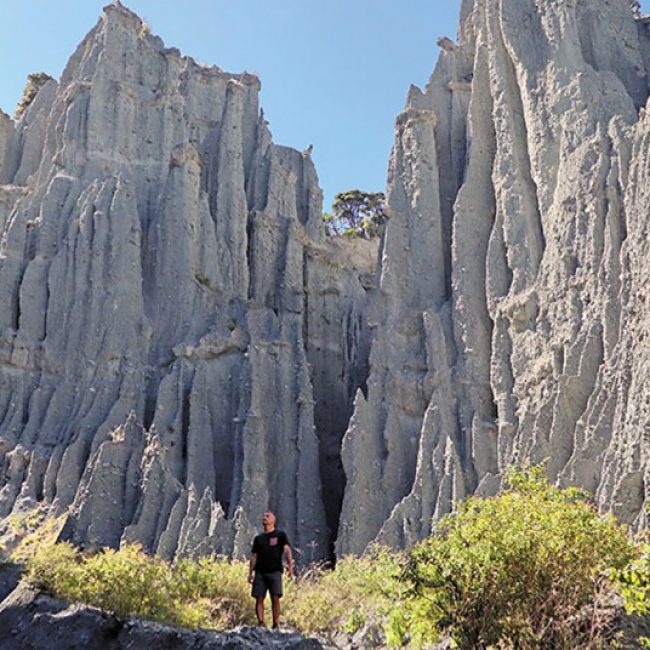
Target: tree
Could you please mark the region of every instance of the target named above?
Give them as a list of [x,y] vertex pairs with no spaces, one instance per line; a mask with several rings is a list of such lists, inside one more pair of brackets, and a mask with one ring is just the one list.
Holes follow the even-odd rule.
[[332,213],[324,213],[323,217],[327,235],[333,237],[338,236],[372,238],[379,234],[381,227],[388,218],[385,212],[385,195],[380,192],[372,193],[362,191],[358,189],[337,193],[332,206]]

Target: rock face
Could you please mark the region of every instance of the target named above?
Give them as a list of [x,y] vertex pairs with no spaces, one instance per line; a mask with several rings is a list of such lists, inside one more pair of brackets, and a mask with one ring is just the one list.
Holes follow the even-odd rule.
[[[71,58],[59,82],[45,82],[17,122],[0,112],[0,517],[42,501],[51,505],[53,513],[71,509],[65,536],[87,545],[114,545],[132,539],[169,558],[181,554],[246,552],[263,511],[272,508],[295,546],[313,560],[326,555],[338,522],[343,480],[339,450],[357,388],[364,384],[368,352],[367,293],[373,256],[369,249],[351,263],[324,239],[321,222],[322,196],[310,155],[275,145],[258,106],[259,80],[251,74],[232,75],[197,63],[148,33],[140,19],[118,3],[111,4]],[[340,479],[330,498],[324,503],[321,476]],[[339,413],[327,415],[334,400]]]
[[373,540],[406,547],[430,532],[433,521],[470,493],[493,494],[511,463],[547,461],[551,478],[595,491],[598,503],[638,526],[645,524],[650,465],[650,338],[648,275],[650,120],[645,111],[650,67],[650,27],[631,0],[462,0],[459,40],[440,38],[441,58],[425,91],[413,87],[398,122],[389,175],[389,224],[381,241],[376,287],[372,244],[326,242],[321,226],[321,194],[310,155],[274,145],[258,105],[259,80],[199,65],[149,34],[138,17],[115,3],[74,53],[60,81],[44,81],[17,122],[0,113],[0,515],[41,502],[70,513],[64,536],[89,545],[114,545],[135,539],[166,557],[213,552],[244,553],[262,512],[271,507],[307,561],[328,555],[335,537],[337,553],[361,552]]
[[650,412],[647,275],[648,271],[650,121],[643,107],[648,96],[650,31],[628,0],[463,0],[458,43],[444,38],[437,68],[424,92],[412,87],[404,113],[398,118],[389,175],[390,220],[382,250],[377,328],[372,347],[367,397],[360,393],[342,448],[347,482],[337,551],[358,553],[373,539],[404,547],[430,532],[432,519],[448,512],[453,502],[471,493],[494,494],[509,463],[548,460],[549,475],[563,484],[579,484],[595,492],[599,504],[637,525],[644,525],[650,477]]

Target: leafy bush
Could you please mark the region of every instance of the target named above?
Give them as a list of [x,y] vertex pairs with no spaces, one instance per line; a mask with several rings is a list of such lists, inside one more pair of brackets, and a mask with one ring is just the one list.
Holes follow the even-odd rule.
[[81,565],[83,582],[80,586],[83,600],[102,609],[110,610],[119,616],[135,615],[156,620],[176,620],[177,585],[169,565],[159,557],[146,555],[139,545],[126,545],[118,550],[106,549],[95,555],[84,558]]
[[256,620],[250,595],[250,587],[246,580],[247,572],[247,563],[240,561],[232,561],[210,557],[204,557],[197,560],[179,560],[174,566],[174,574],[179,584],[180,597],[187,601],[199,598],[208,599],[212,626],[225,629],[239,625],[253,625]]
[[631,615],[639,615],[643,616],[650,615],[650,543],[641,544],[639,557],[622,570],[616,570],[612,572],[612,576],[616,583],[619,592],[624,599],[626,612]]
[[381,547],[372,547],[364,557],[345,557],[338,562],[335,570],[313,567],[294,582],[288,584],[286,617],[289,623],[306,633],[328,633],[339,632],[354,633],[370,621],[386,629],[389,625],[391,612],[406,590],[401,578],[404,568],[404,555]]
[[[623,597],[626,613],[633,616],[650,616],[650,542],[641,544],[639,551],[639,557],[622,570],[612,570],[612,577],[616,584],[619,594]],[[650,638],[642,636],[639,640],[644,647],[650,647]]]
[[82,600],[82,591],[83,577],[80,563],[81,559],[80,551],[66,542],[57,544],[53,543],[46,543],[36,549],[34,554],[27,562],[27,570],[25,576],[26,581],[37,589],[46,591],[73,601]]
[[139,544],[126,544],[118,550],[106,549],[93,555],[84,555],[68,543],[43,544],[28,562],[26,578],[29,583],[58,597],[90,605],[113,612],[120,617],[137,616],[187,627],[207,627],[222,629],[238,624],[254,622],[246,579],[246,563],[214,558],[203,558],[199,561],[181,560],[172,566],[160,557],[148,555]]
[[559,489],[550,485],[542,467],[509,472],[507,488],[495,498],[471,498],[460,505],[458,511],[439,521],[437,533],[416,547],[410,554],[406,576],[414,585],[414,592],[407,603],[402,622],[416,645],[434,640],[445,629],[461,648],[479,648],[497,644],[520,648],[585,648],[599,633],[595,605],[608,587],[605,575],[611,568],[623,569],[633,557],[634,547],[624,527],[617,525],[612,516],[600,516],[588,502],[584,493],[576,489]]

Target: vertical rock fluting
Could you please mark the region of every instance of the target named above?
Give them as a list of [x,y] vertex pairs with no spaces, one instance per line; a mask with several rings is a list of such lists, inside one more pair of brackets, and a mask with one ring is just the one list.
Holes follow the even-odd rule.
[[[47,81],[17,122],[0,113],[0,517],[42,501],[56,512],[70,511],[64,536],[89,545],[115,545],[133,539],[164,555],[245,552],[263,511],[272,507],[294,544],[313,560],[326,555],[330,541],[320,476],[327,445],[343,432],[324,425],[316,432],[314,411],[323,395],[323,375],[337,379],[344,413],[367,363],[364,268],[342,267],[335,250],[322,238],[321,194],[310,156],[274,144],[258,106],[259,80],[251,74],[232,75],[197,63],[148,33],[138,17],[117,3],[110,6],[71,58],[59,82]],[[326,322],[318,319],[328,294],[338,296]],[[333,357],[320,360],[313,350],[324,340]],[[314,285],[313,305],[305,298]],[[339,507],[328,513],[332,526]]]
[[647,299],[644,279],[648,264],[648,121],[643,107],[648,95],[647,56],[650,33],[626,0],[464,0],[458,43],[442,38],[439,63],[424,93],[413,87],[404,112],[398,119],[389,176],[389,222],[381,259],[380,294],[374,307],[382,316],[372,345],[367,397],[359,393],[342,449],[347,482],[337,552],[359,552],[373,539],[404,547],[430,532],[433,519],[449,511],[454,501],[474,492],[494,493],[504,470],[511,463],[546,460],[551,478],[584,486],[597,493],[599,504],[643,525],[648,492],[650,412],[647,383]]
[[198,64],[148,33],[139,18],[116,2],[77,48],[59,82],[45,81],[17,121],[0,112],[0,517],[40,502],[70,514],[63,535],[88,545],[114,545],[133,539],[164,556],[245,552],[262,511],[272,507],[307,561],[328,555],[335,535],[337,553],[360,552],[373,540],[406,547],[431,531],[433,521],[470,493],[493,494],[510,463],[547,460],[551,478],[594,490],[599,503],[639,526],[645,524],[649,449],[647,244],[650,201],[646,193],[650,130],[647,113],[650,31],[626,0],[462,0],[459,42],[440,38],[441,58],[425,91],[413,87],[398,121],[389,174],[389,224],[381,242],[376,288],[373,244],[362,241],[336,245],[322,237],[320,189],[310,155],[274,145],[258,105],[259,80],[251,74],[232,75]]

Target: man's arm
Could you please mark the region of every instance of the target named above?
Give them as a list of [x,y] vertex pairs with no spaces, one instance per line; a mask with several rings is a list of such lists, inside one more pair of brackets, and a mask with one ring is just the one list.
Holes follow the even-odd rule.
[[287,565],[287,571],[289,576],[292,577],[293,575],[293,560],[291,547],[287,544],[285,544],[284,549],[284,554],[286,559]]
[[254,576],[254,572],[256,564],[257,557],[257,553],[252,553],[250,559],[249,568],[249,572],[248,581],[252,584]]

